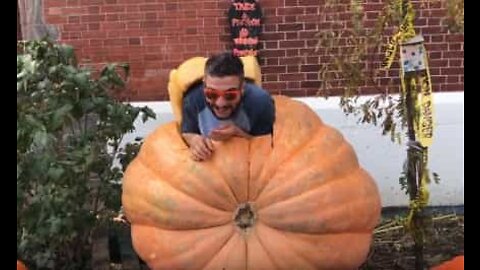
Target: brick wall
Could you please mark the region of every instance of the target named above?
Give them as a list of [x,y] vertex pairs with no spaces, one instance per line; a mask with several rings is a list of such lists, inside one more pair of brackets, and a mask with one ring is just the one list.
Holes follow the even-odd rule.
[[[129,84],[129,92],[126,97],[130,100],[167,100],[167,81],[169,71],[186,59],[193,56],[206,56],[216,52],[231,48],[231,44],[227,16],[230,1],[226,0],[215,1],[201,0],[166,1],[144,0],[45,0],[43,8],[46,23],[56,25],[60,31],[60,41],[73,44],[82,63],[96,67],[108,62],[130,62],[132,75]],[[318,74],[319,63],[324,59],[322,55],[313,51],[317,41],[313,35],[327,25],[319,19],[323,12],[323,0],[261,0],[260,4],[262,8],[264,19],[263,32],[260,36],[261,43],[260,60],[263,75],[264,87],[272,93],[299,96],[316,95],[320,84]],[[431,73],[435,91],[464,91],[464,34],[451,34],[441,22],[446,14],[445,4],[438,1],[423,1],[428,3],[421,7],[419,1],[414,1],[417,11],[416,30],[426,38],[426,47],[429,53]],[[372,25],[384,3],[379,0],[366,0],[364,4],[366,24]],[[389,72],[385,72],[380,83],[387,83],[393,77],[398,75],[398,69],[394,68]],[[336,10],[344,21],[349,20],[349,15],[344,4]],[[371,92],[373,88],[366,86],[365,93]]]

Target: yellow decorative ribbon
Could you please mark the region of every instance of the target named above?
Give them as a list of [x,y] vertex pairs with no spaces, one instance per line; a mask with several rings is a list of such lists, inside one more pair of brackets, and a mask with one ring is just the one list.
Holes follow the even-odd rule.
[[[391,66],[394,60],[398,45],[400,43],[415,36],[416,34],[413,25],[415,13],[412,4],[408,0],[406,14],[403,19],[402,23],[399,28],[397,32],[393,35],[390,41],[387,46],[385,53],[386,54],[384,64],[384,68],[388,70]],[[402,8],[403,0],[396,0],[396,5]],[[401,9],[400,12],[404,12]]]
[[426,71],[421,74],[420,80],[421,90],[420,95],[419,118],[418,125],[416,133],[417,133],[418,139],[417,139],[423,147],[427,147],[431,145],[433,140],[434,118],[434,114],[433,97],[431,79],[427,59],[427,55],[425,50],[423,47],[424,53],[424,60]]

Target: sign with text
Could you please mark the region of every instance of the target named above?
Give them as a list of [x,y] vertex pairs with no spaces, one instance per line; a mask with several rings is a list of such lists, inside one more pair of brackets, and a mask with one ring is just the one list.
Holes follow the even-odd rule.
[[258,52],[259,36],[261,32],[262,14],[258,1],[252,0],[233,0],[230,8],[228,14],[229,21],[233,43],[233,54],[239,56],[245,56],[250,55],[257,56]]

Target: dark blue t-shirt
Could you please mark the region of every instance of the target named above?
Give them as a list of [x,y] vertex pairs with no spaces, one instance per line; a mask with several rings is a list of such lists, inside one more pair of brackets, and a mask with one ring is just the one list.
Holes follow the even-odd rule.
[[239,105],[233,113],[228,119],[219,119],[215,116],[210,108],[206,103],[203,91],[203,85],[200,84],[189,90],[183,99],[182,114],[182,122],[181,127],[182,133],[194,133],[206,136],[215,128],[221,124],[227,122],[232,122],[239,127],[245,132],[253,136],[263,135],[272,133],[273,129],[273,125],[275,118],[275,111],[274,102],[269,93],[252,83],[245,83],[243,95]]

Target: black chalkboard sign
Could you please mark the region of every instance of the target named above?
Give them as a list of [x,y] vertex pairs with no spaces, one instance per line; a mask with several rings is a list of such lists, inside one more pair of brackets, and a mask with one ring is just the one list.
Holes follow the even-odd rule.
[[250,55],[257,56],[258,54],[259,36],[261,32],[262,14],[258,1],[252,0],[233,0],[228,13],[229,22],[231,31],[231,35],[233,43],[233,53],[238,56],[245,56]]

